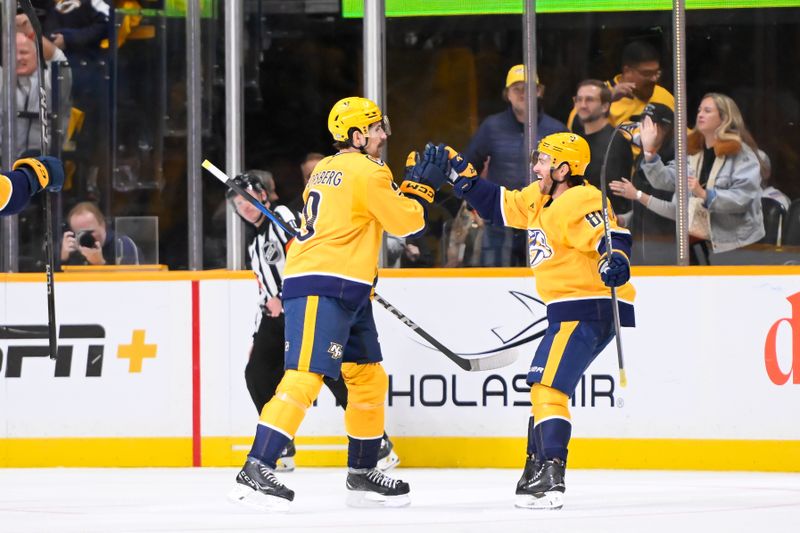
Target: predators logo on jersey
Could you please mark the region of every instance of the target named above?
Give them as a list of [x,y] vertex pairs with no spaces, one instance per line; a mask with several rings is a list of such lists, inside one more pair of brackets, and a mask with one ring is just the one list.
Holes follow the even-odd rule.
[[[492,222],[526,230],[529,240],[530,266],[536,270],[537,290],[548,307],[548,317],[554,320],[595,319],[611,310],[608,304],[598,305],[598,300],[610,300],[610,292],[599,277],[598,264],[606,253],[600,191],[587,183],[569,188],[554,200],[540,191],[538,183],[534,183],[521,190],[511,191],[503,188],[497,198],[497,204],[493,210]],[[614,212],[609,210],[613,248],[629,257],[632,240],[629,231],[618,226]],[[636,293],[630,282],[618,288],[622,325],[633,325],[633,301]]]
[[546,235],[540,228],[536,228],[532,229],[528,229],[529,253],[529,262],[531,268],[535,268],[544,261],[553,256],[553,250],[548,244]]

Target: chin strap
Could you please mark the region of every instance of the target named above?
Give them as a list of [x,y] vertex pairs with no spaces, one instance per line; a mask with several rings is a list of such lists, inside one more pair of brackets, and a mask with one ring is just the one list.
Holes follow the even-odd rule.
[[549,191],[547,194],[550,196],[552,196],[557,186],[561,184],[566,182],[567,181],[566,177],[564,180],[558,181],[555,179],[554,174],[554,170],[557,170],[552,168],[550,170],[550,176],[552,183]]
[[[352,139],[348,139],[348,143],[351,147],[361,151],[359,152],[365,155],[368,155],[366,151],[366,144],[362,146],[355,146],[353,143]],[[368,142],[368,137],[367,139],[367,144]]]

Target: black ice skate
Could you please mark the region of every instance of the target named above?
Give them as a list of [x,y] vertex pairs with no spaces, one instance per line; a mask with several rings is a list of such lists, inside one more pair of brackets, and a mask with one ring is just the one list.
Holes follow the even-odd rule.
[[410,504],[410,487],[408,483],[388,477],[376,468],[368,469],[352,469],[348,470],[346,485],[348,490],[347,505],[354,507],[402,507]]
[[295,460],[296,450],[293,438],[288,443],[282,452],[278,460],[277,459],[276,471],[281,472],[292,472],[295,468]]
[[523,472],[517,484],[516,491],[516,495],[525,495],[525,487],[532,481],[536,471],[537,463],[535,456],[529,455],[527,457]]
[[516,490],[517,497],[515,505],[518,507],[536,509],[550,509],[555,510],[563,507],[563,495],[565,491],[565,463],[559,459],[550,459],[536,464],[533,475],[526,479],[526,475],[529,471],[527,461],[525,469]]
[[236,485],[229,494],[229,499],[235,502],[268,511],[287,511],[290,503],[294,498],[294,492],[279,482],[270,468],[259,461],[249,458],[237,476]]
[[378,452],[378,461],[376,467],[383,472],[385,472],[393,468],[398,465],[400,461],[398,455],[393,450],[393,443],[387,438],[383,438]]

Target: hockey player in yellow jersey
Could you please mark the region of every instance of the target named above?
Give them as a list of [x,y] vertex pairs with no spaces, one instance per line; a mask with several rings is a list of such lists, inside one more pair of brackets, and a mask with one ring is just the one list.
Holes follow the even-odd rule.
[[628,231],[618,226],[614,214],[610,211],[610,220],[613,250],[606,250],[600,191],[584,180],[583,175],[590,160],[589,146],[581,136],[569,133],[556,133],[542,139],[532,157],[537,181],[520,190],[511,191],[475,176],[475,172],[462,156],[448,147],[453,169],[450,176],[457,194],[464,197],[490,223],[523,229],[528,232],[530,266],[534,270],[537,290],[547,305],[548,328],[535,353],[526,380],[531,387],[532,414],[529,420],[527,458],[525,467],[516,489],[518,507],[557,509],[563,505],[564,479],[571,425],[568,403],[582,375],[594,359],[614,337],[612,302],[609,287],[618,287],[620,321],[623,326],[634,326],[634,289],[629,282],[631,237]]
[[402,506],[410,503],[408,483],[388,477],[375,467],[384,429],[384,403],[388,387],[372,311],[370,296],[377,274],[378,256],[384,230],[401,237],[419,234],[425,229],[425,210],[451,171],[445,147],[428,145],[421,161],[412,168],[399,188],[394,184],[391,172],[379,156],[390,132],[388,119],[374,102],[362,97],[348,97],[334,104],[327,124],[339,152],[318,162],[303,193],[304,204],[300,232],[289,248],[284,271],[283,298],[285,318],[285,374],[272,398],[262,410],[253,445],[230,496],[233,500],[267,510],[285,510],[295,494],[275,478],[276,460],[297,429],[320,391],[324,376],[344,379],[349,392],[344,422],[348,436],[347,504],[354,506]]

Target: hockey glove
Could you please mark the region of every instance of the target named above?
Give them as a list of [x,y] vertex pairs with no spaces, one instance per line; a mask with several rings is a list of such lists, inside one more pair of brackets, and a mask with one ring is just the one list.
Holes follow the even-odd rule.
[[452,148],[448,146],[446,148],[451,165],[451,170],[449,174],[448,179],[453,185],[456,194],[460,199],[473,185],[477,174],[471,164],[462,155]]
[[413,150],[408,154],[405,166],[404,176],[403,181],[411,180],[415,166],[419,163],[420,159],[419,152],[415,150]]
[[54,192],[59,192],[63,185],[65,179],[63,166],[60,160],[54,157],[48,156],[39,156],[41,157],[19,159],[14,163],[13,170],[23,170],[31,181],[31,188],[32,194],[40,191],[45,188],[49,191]]
[[400,186],[400,191],[432,204],[436,192],[444,182],[450,170],[450,166],[444,145],[435,146],[428,142],[423,155],[422,160],[411,169],[410,176]]
[[619,252],[613,251],[609,261],[605,256],[601,261],[599,265],[599,270],[602,282],[608,287],[618,287],[624,285],[630,278],[630,264],[626,256]]

